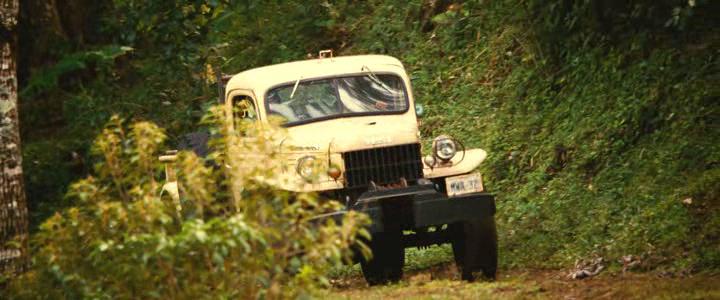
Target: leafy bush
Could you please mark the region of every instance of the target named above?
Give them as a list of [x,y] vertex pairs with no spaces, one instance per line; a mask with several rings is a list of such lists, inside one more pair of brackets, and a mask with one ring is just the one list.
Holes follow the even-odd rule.
[[231,134],[221,122],[222,110],[216,107],[208,120],[216,124],[217,131],[229,134],[226,139],[215,141],[216,145],[226,151],[213,153],[214,162],[205,161],[190,152],[180,152],[176,165],[179,176],[182,196],[178,202],[160,195],[161,184],[156,178],[161,168],[156,159],[166,137],[163,131],[152,123],[140,122],[127,126],[121,118],[113,117],[95,141],[93,152],[101,158],[95,166],[95,175],[73,183],[67,196],[75,205],[56,214],[41,225],[40,230],[33,238],[34,256],[32,270],[11,282],[6,295],[12,298],[78,299],[83,298],[283,298],[307,295],[327,283],[324,275],[329,268],[349,259],[358,234],[365,234],[366,216],[349,212],[339,224],[332,220],[312,221],[317,214],[339,209],[337,202],[320,200],[315,194],[294,194],[274,189],[264,179],[278,175],[283,161],[276,144],[282,133],[278,129],[246,127],[250,139]]
[[[667,268],[682,271],[717,268],[720,252],[717,247],[720,236],[715,226],[720,214],[717,189],[708,183],[718,181],[719,129],[713,124],[719,111],[716,88],[718,57],[710,47],[717,34],[706,34],[711,20],[704,16],[714,8],[709,2],[699,1],[691,7],[684,1],[641,1],[631,4],[589,1],[464,1],[459,5],[449,4],[430,13],[427,1],[412,1],[402,8],[386,1],[369,4],[361,18],[350,19],[348,27],[357,28],[350,51],[357,53],[380,52],[399,57],[411,74],[416,99],[427,108],[421,131],[426,138],[448,133],[460,139],[467,146],[485,148],[490,155],[482,167],[487,187],[497,194],[501,265],[524,267],[531,266],[554,267],[571,265],[576,259],[599,255],[612,261],[629,254],[642,257],[644,268]],[[695,12],[665,27],[676,6]],[[417,19],[428,14],[431,20]],[[429,22],[424,31],[420,24]]]
[[[629,254],[642,256],[648,268],[669,265],[685,270],[720,267],[720,204],[718,186],[718,93],[717,18],[712,18],[720,2],[703,0],[623,1],[582,0],[464,1],[407,1],[401,5],[393,1],[285,1],[281,2],[163,1],[115,0],[101,5],[98,28],[106,43],[131,46],[134,51],[110,61],[117,48],[100,45],[80,45],[73,51],[54,67],[40,69],[24,90],[28,97],[46,91],[42,96],[22,100],[25,176],[36,221],[60,206],[58,199],[70,182],[88,169],[66,161],[73,151],[81,156],[108,116],[118,114],[141,120],[152,120],[167,129],[168,141],[188,131],[202,115],[203,106],[215,99],[208,63],[229,73],[277,62],[301,59],[324,48],[334,48],[337,54],[386,53],[400,58],[411,75],[416,99],[427,108],[421,131],[426,138],[450,133],[468,146],[487,149],[490,156],[482,168],[488,188],[497,193],[501,262],[507,266],[563,266],[590,255],[603,255],[610,259]],[[90,68],[100,62],[103,67],[69,83],[61,75],[81,67],[80,60]],[[207,177],[224,182],[214,170]],[[109,55],[88,55],[101,48]]]

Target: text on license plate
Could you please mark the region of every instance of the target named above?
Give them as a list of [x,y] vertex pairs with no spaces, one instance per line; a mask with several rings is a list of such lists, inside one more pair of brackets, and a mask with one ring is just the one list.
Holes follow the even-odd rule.
[[477,173],[472,174],[450,177],[445,178],[446,184],[447,193],[449,197],[465,194],[483,191],[483,187],[481,175]]

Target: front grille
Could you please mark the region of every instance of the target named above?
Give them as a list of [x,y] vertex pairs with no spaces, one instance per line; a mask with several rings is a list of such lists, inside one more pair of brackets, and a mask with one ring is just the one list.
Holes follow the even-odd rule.
[[370,181],[372,181],[377,184],[387,184],[399,182],[400,178],[405,178],[408,182],[422,177],[422,164],[419,144],[407,144],[388,147],[369,149],[343,153],[343,157],[345,164],[345,176],[348,188],[368,186]]

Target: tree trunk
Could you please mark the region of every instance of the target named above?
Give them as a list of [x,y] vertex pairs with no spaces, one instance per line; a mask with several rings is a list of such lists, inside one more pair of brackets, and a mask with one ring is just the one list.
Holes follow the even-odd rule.
[[22,161],[20,147],[19,124],[17,105],[16,50],[16,31],[18,16],[18,0],[0,0],[0,272],[7,273],[15,273],[23,271],[27,265],[27,239],[28,221],[25,195],[23,186]]

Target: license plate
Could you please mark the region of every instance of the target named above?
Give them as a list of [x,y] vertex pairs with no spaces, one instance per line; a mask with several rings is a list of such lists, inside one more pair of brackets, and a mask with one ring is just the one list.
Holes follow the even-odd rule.
[[481,175],[477,173],[471,174],[451,177],[447,177],[445,180],[447,192],[448,196],[451,197],[470,193],[481,192],[484,190]]

